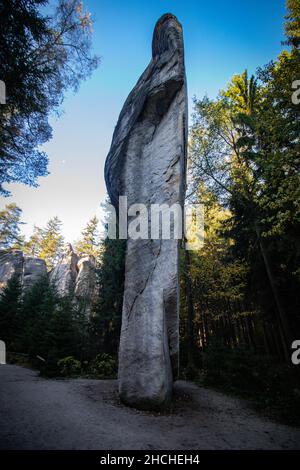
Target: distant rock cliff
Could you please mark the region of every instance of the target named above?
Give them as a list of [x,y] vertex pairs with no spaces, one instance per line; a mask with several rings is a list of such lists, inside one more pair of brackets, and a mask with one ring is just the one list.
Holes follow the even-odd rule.
[[4,251],[0,252],[0,294],[11,277],[17,276],[20,280],[24,292],[29,289],[44,276],[48,276],[52,284],[56,287],[57,291],[60,296],[73,296],[75,301],[81,304],[88,314],[97,294],[97,280],[95,260],[92,256],[82,255],[80,258],[74,251],[71,244],[67,244],[63,256],[57,265],[48,274],[45,261],[39,258],[27,256],[21,250]]
[[76,299],[88,306],[93,304],[96,299],[96,289],[97,285],[96,270],[96,266],[95,259],[91,256],[86,255],[86,256],[80,258],[77,264],[78,272],[75,285],[75,291],[74,291]]
[[63,296],[68,295],[74,292],[78,270],[77,266],[78,260],[78,256],[74,251],[71,244],[68,244],[65,249],[64,254],[62,258],[58,264],[54,267],[50,273],[50,280],[56,285],[59,295]]
[[7,284],[7,283],[12,277],[17,276],[20,280],[22,286],[24,290],[31,288],[40,278],[47,275],[47,270],[45,261],[41,259],[27,256],[20,250],[14,250],[10,252],[6,251],[0,252],[0,292]]

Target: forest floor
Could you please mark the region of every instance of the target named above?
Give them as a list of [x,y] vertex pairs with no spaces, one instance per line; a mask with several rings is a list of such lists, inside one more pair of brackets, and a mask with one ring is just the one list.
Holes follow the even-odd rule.
[[119,401],[117,393],[117,382],[113,380],[69,379],[60,380],[46,379],[39,377],[37,372],[15,365],[0,365],[0,449],[96,449],[100,450],[135,449],[152,450],[167,449],[171,450],[190,449],[300,449],[300,429],[276,423],[254,412],[246,401],[228,396],[210,389],[198,386],[189,382],[179,381],[175,383],[175,394],[173,407],[167,413],[148,413],[125,407]]

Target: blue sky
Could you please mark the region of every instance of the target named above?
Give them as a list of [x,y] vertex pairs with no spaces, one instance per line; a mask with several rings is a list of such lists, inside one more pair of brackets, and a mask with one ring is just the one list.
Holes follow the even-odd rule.
[[78,93],[67,95],[62,107],[64,114],[58,119],[50,119],[53,126],[53,139],[44,146],[50,161],[50,175],[39,179],[39,188],[29,188],[19,184],[9,185],[13,197],[1,199],[1,207],[14,200],[23,210],[23,232],[30,235],[34,223],[42,227],[50,217],[57,215],[63,222],[65,239],[70,242],[77,238],[88,220],[95,214],[101,216],[100,203],[104,200],[106,192],[103,174],[104,161],[109,149],[113,131],[124,101],[150,60],[152,33],[156,20],[167,11],[175,14],[183,25],[190,113],[192,110],[192,96],[202,97],[206,93],[211,97],[216,96],[220,88],[224,88],[234,73],[241,73],[246,67],[250,73],[276,57],[282,48],[285,0],[169,0],[113,0],[84,0],[84,4],[94,19],[93,47],[96,54],[101,56],[101,64],[91,78],[82,84]]

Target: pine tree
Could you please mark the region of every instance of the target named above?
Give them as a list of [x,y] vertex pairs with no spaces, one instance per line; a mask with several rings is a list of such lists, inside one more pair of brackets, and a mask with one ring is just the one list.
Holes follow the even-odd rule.
[[94,334],[96,334],[96,342],[98,342],[98,347],[103,351],[110,354],[116,354],[118,346],[121,326],[122,307],[123,301],[126,240],[114,239],[106,238],[102,243],[100,261],[98,270],[99,286],[99,295],[92,320],[94,328]]
[[48,221],[45,228],[41,230],[36,229],[36,245],[35,249],[38,254],[40,258],[44,259],[47,265],[48,269],[52,269],[58,261],[62,254],[64,243],[64,238],[61,232],[61,226],[62,224],[58,217],[54,217]]
[[191,132],[191,154],[194,191],[199,183],[204,183],[206,188],[211,190],[220,202],[231,210],[231,218],[226,224],[227,234],[233,241],[231,252],[234,257],[246,260],[249,265],[252,278],[254,302],[273,319],[269,322],[280,332],[281,349],[278,354],[288,360],[292,329],[300,327],[296,313],[299,309],[299,217],[300,211],[299,200],[299,138],[300,132],[299,107],[293,103],[291,85],[300,75],[300,58],[298,49],[295,44],[291,51],[285,51],[273,62],[258,71],[259,82],[254,77],[248,78],[247,73],[234,77],[226,90],[221,92],[217,100],[211,101],[206,98],[196,102],[195,123]]
[[25,242],[23,250],[25,254],[30,256],[37,257],[39,256],[41,249],[41,244],[43,236],[43,229],[42,229],[35,225],[33,229],[33,232],[28,241]]
[[87,345],[85,344],[86,336],[86,320],[76,308],[71,297],[60,297],[55,288],[50,282],[48,277],[46,276],[33,285],[32,288],[24,293],[22,304],[19,310],[18,321],[18,334],[16,344],[16,350],[29,354],[30,362],[35,366],[40,369],[42,373],[51,376],[59,375],[58,361],[63,358],[69,356],[73,356],[81,358],[86,353]]
[[75,308],[71,298],[66,297],[60,299],[56,306],[54,313],[51,318],[48,331],[49,341],[49,345],[48,356],[51,356],[51,359],[55,358],[58,360],[68,356],[76,356],[80,353],[79,348],[80,344],[80,340],[78,336],[78,331],[76,327],[75,314]]
[[299,0],[287,0],[286,6],[289,11],[288,15],[286,17],[287,21],[285,25],[285,31],[287,38],[286,43],[294,48],[300,48],[300,4]]
[[44,358],[47,353],[49,346],[48,338],[49,326],[56,307],[57,299],[54,288],[50,283],[48,277],[44,277],[36,283],[27,291],[24,294],[23,302],[20,317],[21,329],[19,341],[19,348],[24,352],[28,353],[32,361],[36,362],[36,356],[38,355]]
[[14,351],[17,343],[18,343],[18,336],[20,333],[22,326],[20,320],[21,304],[21,285],[18,276],[13,276],[7,283],[0,297],[0,339],[5,341],[8,350]]
[[75,251],[80,255],[84,254],[93,256],[97,259],[99,255],[100,241],[100,237],[98,229],[98,225],[99,221],[95,215],[88,223],[82,232],[82,237],[79,241],[75,246]]
[[0,249],[5,249],[18,248],[22,247],[24,242],[24,238],[20,234],[20,230],[22,210],[14,203],[6,205],[4,210],[0,211]]

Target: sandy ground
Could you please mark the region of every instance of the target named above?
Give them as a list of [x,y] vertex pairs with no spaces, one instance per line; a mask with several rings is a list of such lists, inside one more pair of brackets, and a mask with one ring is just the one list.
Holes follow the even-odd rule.
[[120,449],[167,450],[194,449],[300,449],[300,428],[294,428],[272,422],[258,415],[248,407],[245,401],[229,397],[206,388],[201,388],[189,382],[178,381],[175,385],[175,403],[173,411],[162,415],[142,412],[120,405],[117,394],[117,382],[110,380],[105,381],[84,379],[56,380],[48,380],[38,377],[36,372],[14,365],[0,365],[0,449],[96,449],[115,450]]

